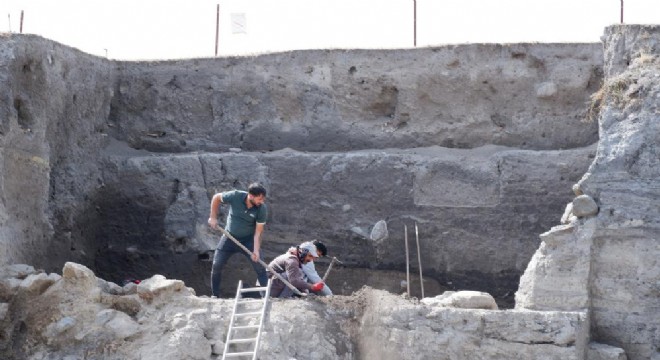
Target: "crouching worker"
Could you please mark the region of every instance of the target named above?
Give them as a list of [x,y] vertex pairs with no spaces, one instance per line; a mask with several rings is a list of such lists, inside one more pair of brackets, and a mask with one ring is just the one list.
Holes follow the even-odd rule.
[[[302,270],[305,276],[307,282],[314,284],[322,281],[321,276],[317,272],[315,267],[314,261],[307,262],[302,265]],[[327,247],[320,240],[315,240],[311,242],[315,247],[315,248],[319,257],[324,257],[328,255],[327,251]],[[328,296],[333,295],[333,294],[328,285],[324,284],[323,288],[319,293],[319,295]],[[301,245],[309,244],[309,242],[306,242]]]
[[269,277],[272,279],[271,292],[271,297],[291,297],[294,293],[278,278],[272,273],[278,273],[301,292],[308,292],[306,291],[318,292],[322,290],[324,286],[324,282],[319,282],[311,284],[306,281],[302,269],[302,265],[311,261],[318,256],[315,246],[311,243],[304,243],[299,246],[290,248],[286,253],[275,258],[268,266]]

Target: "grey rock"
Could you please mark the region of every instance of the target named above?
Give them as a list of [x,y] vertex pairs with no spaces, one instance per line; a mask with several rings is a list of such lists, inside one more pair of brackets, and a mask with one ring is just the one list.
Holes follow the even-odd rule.
[[99,312],[96,317],[96,324],[101,326],[118,338],[124,339],[134,335],[139,331],[139,325],[126,314],[122,312],[110,309],[106,309]]
[[134,282],[130,282],[123,286],[122,293],[127,295],[136,294],[137,292],[137,284],[133,283]]
[[545,82],[538,85],[536,90],[536,94],[538,98],[545,99],[550,98],[557,94],[558,88],[557,90],[557,85],[553,82]]
[[587,352],[586,360],[626,360],[628,359],[623,349],[605,344],[591,342],[588,347]]
[[149,301],[156,299],[160,301],[168,301],[168,298],[177,295],[195,295],[190,289],[186,287],[183,281],[179,280],[166,279],[163,275],[155,275],[150,278],[143,281],[137,286],[137,295],[142,299]]
[[562,224],[567,224],[571,222],[575,217],[572,212],[573,208],[573,204],[572,202],[567,204],[563,214],[560,220],[561,225]]
[[437,296],[434,298],[425,298],[420,301],[427,305],[433,306],[450,307],[468,309],[478,309],[497,310],[498,308],[494,298],[490,294],[476,291],[460,291],[456,292],[450,291]]
[[[549,231],[540,235],[542,241],[541,245],[534,255],[521,279],[519,288],[515,295],[517,309],[583,311],[589,307],[590,296],[588,282],[591,269],[591,263],[593,236],[597,224],[595,219],[591,219],[579,227],[575,224],[563,225],[554,227]],[[555,285],[562,284],[561,288]]]
[[60,333],[65,331],[75,326],[76,322],[75,318],[69,317],[65,317],[56,323],[55,330]]
[[580,195],[574,199],[572,203],[573,205],[572,213],[578,217],[584,217],[593,216],[598,213],[598,206],[596,202],[590,196],[586,195]]
[[7,278],[11,278],[24,279],[28,276],[39,272],[32,266],[24,264],[11,264],[0,268],[0,279]]
[[388,237],[387,222],[384,220],[379,220],[373,227],[371,231],[370,238],[372,240],[379,242],[384,240]]
[[38,274],[33,274],[28,276],[20,283],[19,288],[20,291],[31,293],[37,293],[39,294],[43,292],[50,286],[61,278],[61,276],[57,274],[52,274],[48,275],[44,273],[40,273]]
[[7,303],[0,303],[0,321],[4,321],[8,313],[9,308],[9,304]]
[[17,292],[23,280],[15,278],[8,278],[6,279],[0,280],[0,299],[8,300]]
[[103,280],[104,279],[97,278],[97,284],[102,291],[109,294],[118,295],[124,294],[124,289],[115,283]]
[[579,184],[575,184],[572,186],[572,190],[573,192],[576,196],[580,196],[584,194],[582,190],[580,185]]
[[71,262],[67,262],[64,266],[62,273],[62,277],[65,282],[75,286],[76,288],[81,289],[85,292],[87,292],[98,287],[98,282],[96,277],[94,273],[88,268],[82,265],[75,263]]
[[65,332],[75,326],[77,322],[75,318],[67,316],[67,317],[62,318],[48,327],[46,332],[51,334],[51,336],[56,336]]

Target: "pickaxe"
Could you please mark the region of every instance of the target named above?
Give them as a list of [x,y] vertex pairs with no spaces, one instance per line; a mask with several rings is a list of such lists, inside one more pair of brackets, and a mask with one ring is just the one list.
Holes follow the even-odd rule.
[[340,264],[344,264],[335,257],[333,257],[328,268],[325,273],[322,279],[323,282],[325,282],[332,268],[334,263],[336,262]]

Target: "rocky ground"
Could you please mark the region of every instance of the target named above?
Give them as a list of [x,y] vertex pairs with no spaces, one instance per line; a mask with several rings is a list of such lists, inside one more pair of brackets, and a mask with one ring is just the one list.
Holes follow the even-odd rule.
[[[585,312],[500,311],[489,294],[469,292],[420,301],[365,287],[351,296],[317,297],[294,300],[275,299],[271,303],[265,323],[260,350],[260,359],[461,359],[512,359],[578,359],[589,329]],[[122,287],[98,278],[86,267],[68,262],[60,274],[39,272],[26,265],[3,267],[0,288],[1,314],[0,356],[9,359],[215,359],[222,353],[234,300],[199,297],[182,282],[157,275],[136,285],[132,283]]]

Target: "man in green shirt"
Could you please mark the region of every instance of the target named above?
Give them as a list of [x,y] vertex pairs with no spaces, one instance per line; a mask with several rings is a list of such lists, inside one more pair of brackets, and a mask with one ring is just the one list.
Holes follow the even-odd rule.
[[[229,212],[227,217],[226,230],[235,238],[248,249],[253,249],[252,262],[251,263],[256,273],[261,286],[265,286],[267,282],[267,274],[265,269],[259,264],[261,237],[268,214],[267,207],[265,203],[266,191],[264,187],[257,183],[249,184],[247,192],[235,190],[215,194],[211,201],[210,215],[208,221],[209,226],[214,229],[219,229],[217,221],[218,209],[220,204],[229,204]],[[215,251],[214,256],[211,275],[212,296],[220,297],[221,272],[224,266],[234,253],[240,253],[249,258],[250,256],[232,241],[223,235]]]

